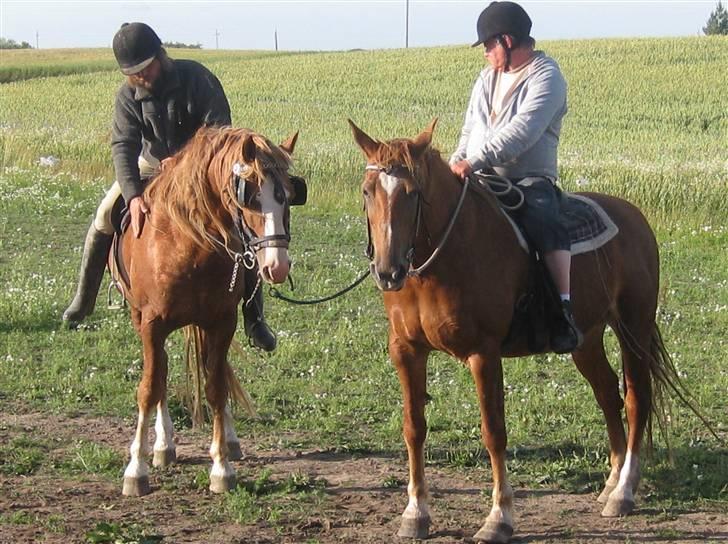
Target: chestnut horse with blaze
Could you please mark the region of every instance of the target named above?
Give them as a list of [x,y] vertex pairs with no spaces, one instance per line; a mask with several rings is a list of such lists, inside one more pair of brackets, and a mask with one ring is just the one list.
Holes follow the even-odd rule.
[[[508,333],[516,302],[527,288],[529,259],[494,197],[470,194],[464,200],[446,243],[435,246],[449,226],[464,186],[430,143],[435,122],[415,138],[376,142],[349,120],[355,140],[368,161],[362,188],[370,233],[372,276],[382,292],[389,323],[389,355],[397,371],[403,396],[403,432],[409,458],[409,502],[403,513],[399,537],[426,538],[429,532],[430,516],[424,470],[426,363],[431,350],[446,352],[467,364],[473,376],[480,405],[482,439],[490,457],[493,477],[492,509],[474,538],[479,541],[506,543],[513,533],[513,491],[507,477],[502,358],[529,355],[526,341],[504,353],[502,345]],[[585,336],[582,346],[571,355],[579,371],[588,380],[605,417],[610,446],[611,471],[598,501],[604,503],[602,516],[622,516],[632,511],[640,473],[639,457],[645,430],[651,433],[653,416],[661,423],[664,414],[661,400],[666,387],[684,398],[675,369],[663,345],[656,322],[659,276],[658,248],[652,231],[641,212],[626,200],[589,192],[587,196],[600,204],[619,228],[619,233],[599,249],[575,256],[572,265],[572,297],[576,323]],[[603,334],[609,325],[620,341],[625,397],[622,402],[618,378],[605,356]],[[424,271],[417,270],[436,250],[440,252]],[[628,433],[624,429],[621,416],[623,405],[626,409]]]
[[118,269],[126,271],[123,292],[131,307],[132,322],[143,343],[143,374],[137,391],[138,425],[130,450],[131,458],[124,475],[123,495],[143,495],[150,492],[147,467],[149,421],[155,408],[157,413],[153,464],[162,467],[176,459],[172,422],[168,412],[166,397],[168,367],[165,340],[172,331],[187,325],[199,327],[206,385],[205,393],[212,410],[213,434],[210,452],[213,462],[210,477],[210,490],[221,493],[235,486],[235,473],[228,459],[241,455],[227,403],[230,389],[236,383],[226,357],[237,326],[238,308],[244,292],[244,267],[252,269],[257,261],[260,277],[267,283],[281,283],[287,278],[290,264],[288,253],[289,206],[295,194],[288,172],[297,134],[279,147],[260,135],[245,129],[202,127],[165,169],[147,187],[143,196],[150,209],[139,239],[127,231],[120,240],[122,265]]

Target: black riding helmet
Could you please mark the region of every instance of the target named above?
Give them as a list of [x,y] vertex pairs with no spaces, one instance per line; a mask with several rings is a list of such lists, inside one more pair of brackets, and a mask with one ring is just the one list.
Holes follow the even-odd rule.
[[494,1],[485,8],[481,13],[477,22],[477,30],[478,40],[471,45],[474,47],[484,43],[489,39],[495,36],[501,36],[507,34],[512,36],[516,45],[520,44],[523,40],[529,37],[532,25],[531,19],[523,8],[519,5],[513,2],[507,1]]
[[113,38],[113,50],[122,73],[126,75],[133,75],[143,70],[152,62],[161,49],[162,42],[153,29],[144,23],[138,22],[124,23]]

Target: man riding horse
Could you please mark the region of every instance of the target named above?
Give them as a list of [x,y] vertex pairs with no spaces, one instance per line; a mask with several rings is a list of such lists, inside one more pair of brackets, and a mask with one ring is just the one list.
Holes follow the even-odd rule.
[[523,192],[525,203],[514,215],[543,259],[562,301],[562,317],[552,327],[551,348],[558,353],[572,352],[580,344],[581,334],[575,324],[570,305],[570,243],[568,233],[561,220],[559,197],[555,184],[557,177],[557,151],[562,120],[567,111],[567,86],[557,63],[542,52],[534,50],[535,42],[530,35],[531,21],[524,9],[514,2],[493,2],[480,14],[477,24],[478,39],[472,47],[483,44],[485,57],[490,65],[480,73],[474,85],[457,149],[450,159],[451,171],[463,179],[478,170],[492,171],[509,179]]
[[[221,83],[208,69],[195,61],[170,59],[153,29],[143,23],[124,23],[113,38],[113,50],[121,71],[128,78],[117,92],[112,132],[112,155],[117,179],[101,202],[86,236],[76,296],[63,314],[63,321],[74,327],[93,311],[114,233],[112,216],[120,206],[122,197],[129,211],[134,235],[140,236],[149,209],[142,196],[146,183],[168,165],[172,158],[202,126],[225,126],[231,124],[230,108]],[[254,345],[268,352],[275,349],[276,339],[264,320],[262,290],[257,288],[257,266],[247,272],[245,300],[251,302],[243,305],[244,329]]]

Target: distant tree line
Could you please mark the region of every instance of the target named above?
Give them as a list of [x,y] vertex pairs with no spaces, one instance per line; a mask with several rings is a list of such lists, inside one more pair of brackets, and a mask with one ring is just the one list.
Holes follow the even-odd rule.
[[19,43],[12,39],[7,39],[0,36],[0,49],[32,49],[32,47],[29,43],[24,41]]
[[714,11],[710,15],[705,27],[703,27],[703,33],[706,35],[728,35],[728,11],[723,7],[721,2],[719,1]]
[[163,42],[163,46],[168,48],[191,49],[202,49],[202,45],[199,43],[191,44],[187,44],[180,42]]

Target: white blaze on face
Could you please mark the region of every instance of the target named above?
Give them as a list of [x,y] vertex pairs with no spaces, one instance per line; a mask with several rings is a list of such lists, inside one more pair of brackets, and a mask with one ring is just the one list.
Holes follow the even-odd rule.
[[[261,209],[264,219],[264,236],[282,235],[286,233],[284,222],[285,204],[277,202],[274,195],[275,183],[269,179],[262,186],[260,196]],[[282,283],[288,275],[290,262],[287,249],[280,247],[268,247],[259,251],[258,256],[259,266],[265,280],[275,283]]]
[[391,244],[392,236],[392,227],[391,222],[392,218],[391,209],[391,200],[395,190],[401,182],[401,179],[387,174],[382,171],[379,175],[380,184],[387,195],[388,199],[388,206],[390,218],[386,225],[385,240],[388,246]]

